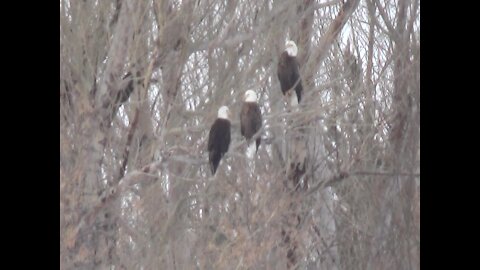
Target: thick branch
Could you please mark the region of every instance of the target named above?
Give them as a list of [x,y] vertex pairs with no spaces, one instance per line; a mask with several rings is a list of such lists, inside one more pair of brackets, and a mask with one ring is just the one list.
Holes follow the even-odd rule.
[[308,79],[315,73],[316,67],[319,67],[326,55],[331,46],[346,23],[350,16],[359,4],[359,0],[350,0],[345,2],[338,14],[331,24],[326,32],[322,37],[317,48],[313,53],[312,56],[306,65],[306,69],[305,69],[308,73],[306,77],[308,82],[312,80]]
[[[95,104],[96,108],[111,108],[111,105],[120,90],[118,81],[122,74],[128,52],[131,36],[132,38],[132,28],[131,17],[132,11],[128,2],[126,2],[120,6],[121,8],[119,16],[111,46],[108,53],[107,65],[102,78],[98,93],[95,99]],[[107,115],[103,114],[105,118]]]

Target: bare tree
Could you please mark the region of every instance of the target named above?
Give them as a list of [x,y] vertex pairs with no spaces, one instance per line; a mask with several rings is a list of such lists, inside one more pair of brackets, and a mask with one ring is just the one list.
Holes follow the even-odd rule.
[[[420,83],[420,7],[418,0],[274,1],[184,1],[151,0],[79,1],[60,1],[60,265],[65,269],[420,269],[420,251]],[[304,95],[298,109],[289,108],[282,94],[276,73],[276,66],[287,39],[295,40],[299,49],[300,74],[304,83]],[[246,158],[246,142],[240,134],[239,117],[243,94],[248,89],[256,89],[263,117],[262,144],[253,159]],[[232,142],[215,175],[211,175],[208,164],[207,144],[209,129],[221,105],[228,105],[232,114]]]

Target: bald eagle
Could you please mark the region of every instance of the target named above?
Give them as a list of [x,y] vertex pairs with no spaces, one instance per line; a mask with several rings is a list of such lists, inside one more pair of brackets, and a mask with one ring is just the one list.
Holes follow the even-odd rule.
[[[249,144],[250,146],[250,141],[253,135],[255,135],[260,129],[262,125],[262,119],[261,112],[259,106],[257,102],[257,96],[254,90],[248,90],[245,92],[244,101],[241,110],[240,117],[241,135],[244,136]],[[255,142],[256,148],[255,152],[257,152],[261,141],[261,137],[258,137]]]
[[230,112],[228,106],[221,106],[218,111],[217,118],[212,125],[210,129],[208,142],[209,162],[212,173],[214,176],[218,167],[218,166],[221,159],[228,150],[230,144],[231,136],[230,132],[231,128],[230,117]]
[[277,70],[277,75],[279,79],[282,93],[286,96],[286,92],[293,88],[295,89],[296,95],[299,103],[300,103],[303,90],[301,79],[299,73],[299,67],[298,62],[296,58],[298,49],[294,41],[288,40],[285,46],[285,51],[281,55],[278,63]]

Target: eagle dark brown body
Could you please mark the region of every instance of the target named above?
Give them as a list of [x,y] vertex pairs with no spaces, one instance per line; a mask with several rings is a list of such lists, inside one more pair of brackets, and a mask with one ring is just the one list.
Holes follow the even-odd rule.
[[281,55],[278,63],[277,70],[277,75],[280,82],[281,90],[284,96],[288,90],[294,88],[297,95],[298,100],[299,104],[301,99],[303,88],[299,73],[299,66],[296,57],[289,56],[285,50]]
[[[243,102],[243,103],[240,115],[241,135],[245,137],[249,141],[251,140],[252,136],[256,134],[260,129],[262,125],[262,119],[261,112],[259,106],[256,102]],[[256,140],[256,150],[257,152],[261,142],[260,135]]]
[[[229,119],[221,118],[217,118],[212,125],[210,129],[208,142],[209,162],[212,173],[212,175],[215,175],[217,169],[221,159],[227,151],[228,151],[231,139],[231,124]],[[226,109],[228,112],[229,115],[228,109]]]

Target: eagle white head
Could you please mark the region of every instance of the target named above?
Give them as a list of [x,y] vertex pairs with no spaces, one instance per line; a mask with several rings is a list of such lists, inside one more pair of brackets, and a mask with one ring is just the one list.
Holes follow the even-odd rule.
[[297,55],[298,49],[294,41],[290,40],[287,40],[285,46],[285,51],[287,51],[288,55],[292,57],[296,57]]
[[230,116],[230,111],[228,107],[227,106],[223,106],[219,108],[218,112],[217,117],[220,118],[224,119],[229,120]]
[[245,102],[257,102],[257,96],[255,91],[250,89],[245,92],[245,94],[244,98]]

